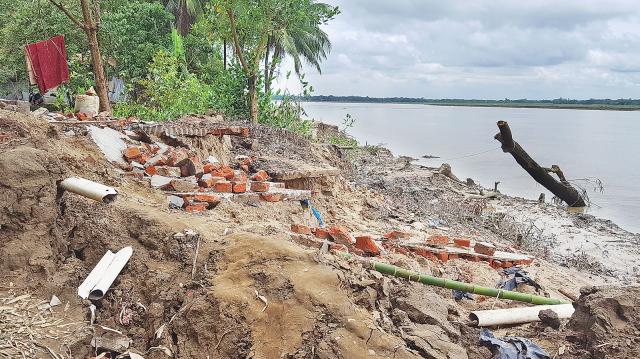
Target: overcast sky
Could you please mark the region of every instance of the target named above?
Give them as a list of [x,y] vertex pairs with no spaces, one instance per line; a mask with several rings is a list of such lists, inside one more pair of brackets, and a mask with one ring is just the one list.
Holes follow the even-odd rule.
[[[307,77],[315,89],[315,94],[333,95],[398,96],[436,98],[524,98],[535,99],[565,97],[572,98],[640,98],[640,4],[637,0],[621,1],[577,0],[479,0],[457,1],[427,0],[324,0],[340,7],[342,13],[325,28],[334,46],[320,74],[306,66]],[[295,82],[281,80],[279,86],[295,89]]]

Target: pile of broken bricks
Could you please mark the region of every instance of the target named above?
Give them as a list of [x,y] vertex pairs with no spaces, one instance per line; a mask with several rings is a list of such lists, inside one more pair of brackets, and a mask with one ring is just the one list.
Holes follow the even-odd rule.
[[122,151],[123,156],[128,162],[130,167],[125,175],[140,179],[149,178],[151,187],[163,190],[169,194],[168,199],[170,208],[182,208],[188,212],[197,213],[214,208],[223,200],[242,202],[258,201],[275,202],[286,200],[302,200],[311,198],[311,191],[286,189],[284,183],[278,182],[269,182],[270,177],[267,172],[260,170],[250,175],[249,171],[250,165],[256,158],[239,156],[236,160],[236,167],[240,168],[235,170],[230,166],[219,162],[215,157],[209,156],[204,162],[193,152],[183,147],[160,146],[156,144],[143,143],[138,146],[129,146]]
[[534,257],[522,254],[500,251],[491,243],[471,240],[466,238],[453,238],[443,235],[433,235],[426,239],[414,237],[411,233],[395,230],[385,234],[378,239],[371,235],[353,235],[345,228],[341,226],[336,226],[324,228],[311,228],[298,224],[291,225],[292,238],[297,242],[309,247],[319,248],[324,244],[325,240],[329,240],[329,249],[347,251],[363,256],[379,256],[387,252],[393,252],[403,254],[411,253],[431,260],[444,262],[455,259],[463,259],[475,262],[485,261],[493,268],[507,268],[517,265],[528,265],[534,261]]

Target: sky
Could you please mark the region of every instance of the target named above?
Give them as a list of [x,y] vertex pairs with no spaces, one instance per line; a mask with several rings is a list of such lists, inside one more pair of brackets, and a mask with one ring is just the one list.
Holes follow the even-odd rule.
[[[313,86],[315,95],[356,95],[378,97],[402,96],[406,97],[487,99],[612,98],[640,98],[640,4],[635,0],[554,0],[470,0],[464,1],[446,0],[324,0],[330,4],[340,6],[341,14],[324,28],[332,42],[332,50],[322,65],[322,75],[309,66],[305,66],[306,78]],[[292,65],[287,62],[277,85],[292,92],[300,91],[296,78],[285,79],[284,73]]]

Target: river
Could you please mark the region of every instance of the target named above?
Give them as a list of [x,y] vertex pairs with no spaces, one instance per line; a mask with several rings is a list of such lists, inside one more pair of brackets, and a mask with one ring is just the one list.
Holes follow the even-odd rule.
[[603,182],[604,192],[594,191],[594,186],[584,181],[575,182],[587,189],[592,205],[587,212],[599,217],[612,220],[623,228],[633,232],[640,232],[640,112],[553,109],[458,107],[422,105],[383,104],[319,103],[308,102],[302,105],[310,118],[343,127],[343,120],[348,113],[356,121],[346,130],[363,144],[383,144],[396,154],[420,158],[425,155],[440,156],[435,159],[420,159],[419,163],[437,168],[443,161],[450,164],[455,175],[463,180],[469,176],[486,187],[493,187],[494,181],[500,181],[499,189],[502,193],[535,199],[544,191],[548,202],[553,197],[520,167],[510,155],[502,152],[493,137],[498,131],[496,124],[497,120],[508,120],[515,140],[542,166],[559,165],[568,179],[596,178]]

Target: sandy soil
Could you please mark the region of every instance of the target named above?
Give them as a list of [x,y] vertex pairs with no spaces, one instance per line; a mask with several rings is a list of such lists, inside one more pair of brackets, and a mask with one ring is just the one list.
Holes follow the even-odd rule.
[[[475,296],[475,300],[455,301],[450,291],[390,278],[338,256],[301,245],[290,232],[290,224],[309,222],[308,215],[297,202],[239,204],[227,201],[199,216],[168,208],[164,193],[149,188],[146,182],[123,176],[120,169],[110,164],[84,131],[47,124],[44,120],[0,110],[0,131],[10,135],[0,146],[0,301],[26,294],[39,301],[58,296],[63,304],[47,310],[46,322],[76,325],[57,339],[32,340],[21,347],[0,348],[14,356],[52,358],[43,346],[66,358],[80,358],[95,355],[91,339],[131,339],[130,351],[154,358],[491,358],[490,350],[478,345],[479,330],[469,324],[468,315],[471,310],[522,306],[523,304]],[[560,209],[506,197],[491,200],[478,196],[479,190],[454,181],[435,170],[415,167],[381,149],[346,151],[257,126],[249,139],[234,139],[229,143],[215,139],[189,143],[203,154],[231,160],[237,155],[257,155],[272,165],[280,161],[341,169],[341,176],[309,180],[304,183],[319,193],[314,202],[328,223],[346,226],[352,232],[380,235],[392,229],[408,231],[421,238],[440,233],[489,241],[504,249],[515,249],[536,255],[538,259],[526,269],[544,289],[538,294],[567,299],[566,293],[578,295],[581,288],[606,283],[618,284],[612,289],[584,290],[578,305],[581,314],[555,331],[535,323],[496,330],[496,335],[521,335],[536,341],[553,356],[562,350],[562,358],[630,357],[639,353],[638,296],[627,296],[619,286],[628,280],[637,280],[636,237],[610,224],[566,213]],[[428,274],[494,287],[502,274],[485,263],[456,259],[444,263],[410,255],[388,253],[377,259]],[[75,290],[107,249],[115,250],[132,245],[135,254],[104,298],[96,302],[95,325],[90,324],[90,302],[79,299]],[[74,174],[118,188],[119,200],[107,205],[57,190],[56,182]],[[592,263],[571,259],[578,245]],[[532,217],[541,231],[526,231]],[[0,319],[0,330],[11,322]],[[9,340],[5,331],[0,331],[0,339]],[[610,261],[608,255],[629,261]]]

